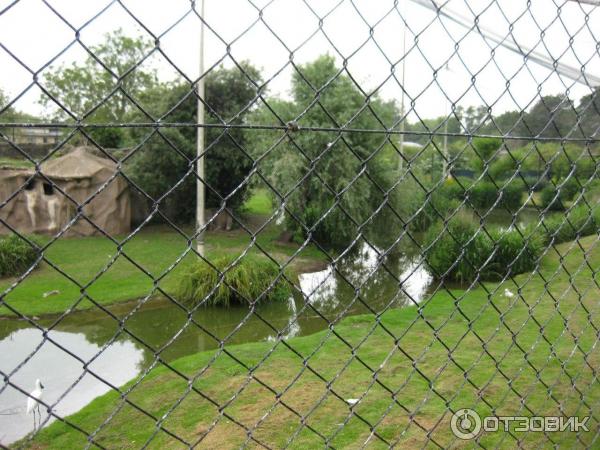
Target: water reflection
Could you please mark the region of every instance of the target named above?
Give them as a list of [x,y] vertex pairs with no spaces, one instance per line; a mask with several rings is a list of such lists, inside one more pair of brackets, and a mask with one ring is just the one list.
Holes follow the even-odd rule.
[[[0,342],[0,370],[4,373],[10,373],[20,365],[28,354],[34,355],[10,377],[11,381],[27,392],[33,390],[36,378],[40,379],[45,387],[42,399],[49,404],[57,402],[53,409],[56,414],[64,416],[74,413],[98,396],[109,391],[110,387],[89,373],[92,372],[109,383],[118,386],[122,385],[139,373],[143,352],[131,342],[123,340],[111,344],[95,359],[89,364],[89,372],[83,371],[83,363],[67,353],[60,346],[87,362],[94,358],[102,348],[88,340],[85,334],[54,331],[48,333],[49,340],[44,341],[41,330],[30,328],[24,328],[12,332]],[[27,396],[10,385],[2,385],[0,396],[0,443],[7,444],[22,437],[33,430],[33,415],[26,415]],[[42,421],[47,417],[46,408],[41,405]],[[63,397],[64,393],[73,385],[75,386]],[[48,423],[54,420],[52,416]]]
[[399,277],[402,283],[402,289],[410,298],[414,302],[418,303],[424,298],[433,279],[433,277],[424,265],[426,263],[413,260],[408,262],[404,266],[405,268]]
[[333,308],[337,307],[339,303],[339,299],[336,295],[338,288],[338,279],[332,266],[322,271],[307,273],[299,275],[299,282],[301,291],[306,297],[308,302],[316,306],[324,307],[328,305]]
[[[340,316],[383,311],[390,307],[399,307],[421,301],[427,293],[431,278],[421,262],[410,251],[382,256],[379,250],[364,243],[358,249],[338,263],[321,271],[299,275],[299,294],[283,302],[259,305],[254,313],[248,307],[216,308],[200,308],[192,316],[194,322],[189,321],[188,313],[164,298],[152,298],[143,303],[133,302],[111,306],[109,311],[122,321],[129,333],[123,332],[118,321],[105,312],[96,309],[71,314],[55,325],[55,318],[44,318],[38,322],[44,327],[53,327],[48,336],[87,362],[117,335],[117,341],[108,346],[89,368],[115,386],[121,386],[149,365],[158,357],[168,361],[205,350],[217,348],[223,340],[229,345],[277,338],[277,329],[283,338],[311,334],[323,329]],[[45,384],[44,399],[53,404],[80,377],[76,387],[57,403],[54,411],[61,416],[73,413],[110,388],[83,370],[83,364],[47,340],[32,358],[11,377],[11,381],[26,391],[32,391],[36,377]],[[0,320],[0,371],[10,372],[43,342],[42,333],[25,322],[14,320]],[[34,419],[25,415],[26,396],[9,386],[0,386],[0,410],[10,414],[0,416],[0,443],[7,444],[31,431]]]
[[344,311],[348,304],[354,302],[348,313],[355,314],[371,311],[379,312],[388,307],[398,307],[419,302],[423,299],[432,280],[432,276],[427,270],[423,261],[410,254],[392,254],[384,256],[379,249],[365,243],[357,251],[338,265],[337,270],[331,265],[322,271],[299,275],[299,282],[301,290],[308,302],[321,313],[328,314]]

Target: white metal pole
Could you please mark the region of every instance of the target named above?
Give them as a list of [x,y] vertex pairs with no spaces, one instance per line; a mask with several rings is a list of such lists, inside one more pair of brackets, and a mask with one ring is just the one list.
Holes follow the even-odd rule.
[[449,118],[447,105],[446,107],[446,119],[444,127],[443,148],[443,171],[442,175],[444,180],[448,178],[448,161],[449,157],[448,152],[448,124]]
[[[448,123],[450,119],[449,114],[448,101],[445,101],[445,122],[444,126],[443,147],[443,167],[442,176],[444,180],[448,178],[449,173],[448,172],[448,162],[449,158],[448,149]],[[449,65],[445,66],[446,73],[449,73],[450,71]]]
[[[205,178],[204,144],[205,132],[203,125],[205,121],[205,109],[202,101],[205,97],[204,59],[204,22],[201,22],[200,29],[200,46],[199,55],[200,59],[199,66],[199,79],[196,86],[198,98],[197,103],[197,140],[197,194],[196,217],[198,235],[196,242],[199,255],[204,256],[205,252],[204,245],[205,209],[205,186],[204,184]],[[205,16],[205,1],[201,0],[200,15],[204,21]]]
[[[400,125],[400,155],[398,155],[398,168],[399,176],[402,171],[403,167],[404,146],[404,142],[405,122],[406,118],[404,117],[405,113],[405,79],[406,55],[406,23],[404,23],[403,30],[403,56],[402,67],[401,82],[402,86],[401,103],[401,111],[402,119]],[[406,22],[406,17],[404,19]]]

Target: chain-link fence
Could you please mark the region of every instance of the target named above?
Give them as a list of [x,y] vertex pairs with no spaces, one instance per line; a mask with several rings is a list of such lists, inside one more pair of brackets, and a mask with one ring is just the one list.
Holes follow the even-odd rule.
[[23,448],[254,448],[597,447],[599,434],[598,269],[600,126],[598,12],[594,2],[540,0],[536,2],[486,1],[268,1],[143,3],[121,1],[74,3],[0,1],[0,81],[0,290],[0,447]]

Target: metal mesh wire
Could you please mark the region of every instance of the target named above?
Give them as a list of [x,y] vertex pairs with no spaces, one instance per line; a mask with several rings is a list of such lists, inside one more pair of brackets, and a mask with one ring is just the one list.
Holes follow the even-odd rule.
[[[60,393],[40,399],[41,425],[12,444],[18,447],[265,448],[453,447],[465,444],[450,430],[451,416],[462,408],[473,408],[482,416],[589,416],[588,431],[523,433],[512,426],[501,432],[483,432],[467,443],[486,448],[523,447],[596,447],[598,443],[598,310],[596,198],[598,127],[597,79],[591,70],[600,59],[594,25],[599,17],[593,2],[546,2],[551,18],[540,21],[530,3],[413,1],[429,14],[417,24],[403,2],[390,2],[383,14],[373,19],[368,5],[342,0],[327,7],[300,0],[314,18],[297,44],[286,42],[270,12],[277,0],[261,4],[247,0],[252,13],[245,28],[231,40],[220,36],[221,25],[202,15],[199,3],[192,0],[184,13],[158,35],[123,1],[110,1],[80,26],[50,0],[35,5],[54,15],[70,33],[70,42],[39,66],[30,65],[0,40],[0,51],[30,77],[29,84],[0,107],[0,138],[13,155],[31,164],[29,175],[1,199],[0,208],[10,212],[34,180],[40,180],[69,205],[71,217],[46,239],[32,236],[2,214],[3,228],[36,250],[37,261],[3,284],[0,305],[5,316],[39,332],[37,344],[3,367],[0,393],[17,392],[24,406],[33,386],[19,375],[46,345],[77,363],[78,372]],[[161,44],[189,20],[223,45],[224,53],[199,76],[207,80],[224,62],[240,74],[252,91],[251,100],[226,114],[198,92],[198,80],[181,71]],[[113,82],[100,100],[78,111],[70,109],[62,95],[49,88],[43,74],[73,48],[82,49]],[[124,72],[115,71],[81,35],[113,7],[130,17],[153,45]],[[78,138],[114,164],[115,171],[82,200],[44,172],[44,166]],[[148,207],[138,225],[125,235],[107,232],[90,213],[93,204],[120,179],[134,196]],[[186,87],[170,111],[155,111],[152,102],[133,95],[130,80],[157,56],[171,66]],[[110,254],[100,269],[92,265],[84,278],[73,274],[73,267],[47,255],[82,222],[95,233],[94,242],[103,241]],[[60,314],[39,317],[23,310],[15,295],[41,295],[26,288],[42,268],[59,276],[77,292]],[[161,153],[184,162],[185,170],[178,182],[155,196],[128,169],[155,139],[161,143]],[[264,27],[288,58],[263,79],[236,55],[234,44],[245,42],[256,27]],[[84,304],[96,312],[109,331],[93,353],[82,354],[55,334]],[[201,182],[216,202],[202,228],[183,225],[165,205],[191,180]],[[191,258],[204,260],[217,275],[205,299],[190,307],[170,286],[170,275],[185,266]],[[125,339],[146,353],[144,363],[129,384],[111,382],[95,364]],[[209,158],[225,141],[230,151],[223,157],[247,162],[240,185],[226,191],[197,174],[199,156]],[[277,271],[260,295],[250,298],[225,275],[253,254],[275,263]],[[144,276],[148,289],[123,311],[101,298],[126,289],[126,283],[95,289],[124,260]],[[158,343],[139,331],[135,317],[159,298],[177,313],[176,328]],[[176,250],[166,252],[160,270],[149,269],[132,247],[153,226],[174,236]],[[198,253],[195,241],[225,214],[230,217],[237,237],[236,259],[222,268],[215,263],[225,231],[206,235],[209,256]],[[337,66],[318,84],[299,59],[315,35],[325,40]],[[30,92],[40,90],[61,120],[2,120]],[[232,327],[215,328],[204,304],[224,286],[247,303],[235,309]],[[329,34],[327,25],[343,7],[364,23],[360,44],[350,51]],[[86,408],[88,416],[64,414],[57,407],[90,378],[109,394]],[[281,109],[269,88],[287,71],[307,96],[292,118]],[[247,187],[259,187],[273,198],[274,209],[257,225],[234,203]],[[387,71],[377,83],[363,81],[348,67],[367,46],[384,59]],[[60,138],[39,158],[15,138],[15,130],[59,130]],[[291,288],[295,306],[278,318],[260,306],[282,282]],[[139,133],[139,142],[118,153],[99,143],[98,130],[126,130]],[[208,350],[181,360],[164,355],[192,330],[206,341]],[[203,155],[189,155],[168,131],[204,129],[207,136]],[[362,98],[358,109],[340,112],[324,99],[342,83]],[[97,113],[119,97],[139,114],[134,121],[98,119]],[[448,105],[442,121],[427,121],[418,105],[435,89]],[[402,93],[403,103],[393,118],[383,117],[379,91],[391,83]],[[325,268],[308,289],[300,283],[294,268],[314,254]],[[294,200],[311,185],[326,204],[310,221]],[[403,85],[403,62],[412,55],[424,63],[420,90]],[[170,119],[188,101],[200,101],[210,118],[203,123]],[[435,27],[455,49],[434,61],[423,43]],[[296,242],[274,247],[265,237],[282,220],[296,228]],[[294,180],[274,177],[288,162],[272,164],[286,150],[303,168]],[[469,91],[483,105],[473,123],[466,124],[459,103]],[[482,43],[487,60],[475,69],[462,49],[474,37]],[[314,299],[331,287],[332,280],[344,289],[342,304],[333,308]],[[519,43],[513,32],[523,19],[538,25],[528,49]],[[346,225],[330,234],[345,239],[334,251],[320,233],[333,217]],[[384,186],[372,162],[391,154],[392,181]],[[525,104],[512,94],[524,75],[538,87]],[[492,12],[506,21],[507,35],[489,30],[478,22]],[[477,79],[488,70],[494,74],[496,101],[484,93]],[[369,187],[369,207],[359,216],[349,200]],[[260,343],[239,345],[238,336],[251,328],[264,330]],[[458,255],[444,270],[430,259],[443,244],[442,255]],[[513,97],[514,115],[500,122],[497,105]],[[461,68],[448,76],[462,91],[452,93],[442,80],[449,62]],[[541,91],[551,82],[565,96],[552,105]],[[391,45],[377,31],[392,19],[398,28]],[[0,5],[0,23],[25,2],[17,0]],[[317,335],[294,337],[304,317],[312,323]],[[468,157],[480,166],[467,177],[460,176],[461,162]],[[515,182],[526,186],[516,205],[506,203]],[[500,55],[504,50],[516,53],[522,62],[509,69]],[[427,269],[428,289],[416,292],[410,284]],[[389,45],[400,46],[403,27],[407,36],[400,58],[388,56]],[[370,260],[357,271],[347,267],[359,251]],[[584,54],[574,44],[579,38],[591,40],[596,50]],[[481,185],[492,186],[493,199],[481,207]],[[453,226],[468,213],[475,232]],[[456,198],[439,200],[438,192],[454,185]],[[568,97],[571,90],[588,94],[577,107]],[[505,258],[503,242],[517,241],[517,252]],[[394,256],[401,246],[411,247],[410,261]],[[86,266],[86,245],[76,250],[78,265]],[[536,108],[544,123],[528,122],[530,108]],[[399,210],[415,197],[421,203],[409,213]],[[561,113],[574,116],[567,129],[558,124]],[[340,153],[348,166],[326,167]],[[498,142],[492,152],[484,153],[479,142]],[[240,139],[241,134],[262,137],[258,144]],[[552,170],[564,160],[564,176],[556,177]],[[556,45],[557,26],[569,38]],[[569,201],[562,196],[572,182],[576,187]],[[536,160],[538,170],[526,172],[527,160]],[[425,216],[432,222],[428,228],[415,226]],[[493,164],[502,158],[507,166],[496,172]],[[535,215],[527,226],[521,226],[523,215]],[[501,227],[494,226],[497,215],[507,218]],[[551,211],[555,203],[564,203],[561,213]],[[408,151],[411,138],[423,144]],[[477,248],[489,248],[482,258]]]

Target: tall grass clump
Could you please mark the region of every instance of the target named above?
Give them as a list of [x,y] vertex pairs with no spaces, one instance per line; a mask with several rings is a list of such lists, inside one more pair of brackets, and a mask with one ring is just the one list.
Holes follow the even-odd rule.
[[[189,306],[194,306],[202,302],[203,306],[215,306],[248,305],[248,302],[253,302],[262,295],[261,300],[278,301],[285,300],[291,296],[292,292],[291,285],[281,276],[269,290],[269,287],[280,273],[279,265],[265,257],[247,255],[225,272],[225,270],[236,260],[236,255],[227,255],[210,261],[214,267],[203,261],[196,262],[187,267],[182,275],[176,295],[180,301]],[[226,273],[222,279],[220,273]]]
[[22,274],[34,264],[37,258],[38,254],[36,250],[30,246],[27,242],[13,233],[12,235],[0,239],[0,277],[13,276],[17,276]]

